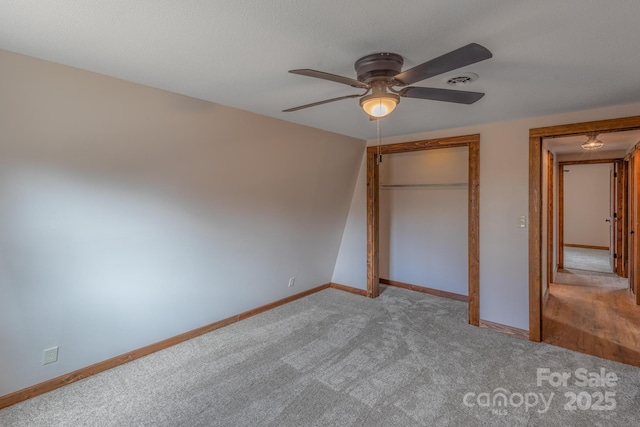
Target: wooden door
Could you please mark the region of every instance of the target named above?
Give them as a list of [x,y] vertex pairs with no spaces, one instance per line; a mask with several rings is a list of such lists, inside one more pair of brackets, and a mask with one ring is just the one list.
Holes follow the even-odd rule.
[[622,272],[621,276],[627,278],[629,277],[629,199],[629,159],[625,158],[620,164],[619,182],[621,195],[620,202],[621,203],[619,212],[620,214],[619,220],[620,226],[619,230],[621,235],[620,242],[620,251],[622,263]]
[[640,231],[639,227],[640,219],[640,148],[636,148],[633,153],[632,158],[632,168],[630,184],[632,189],[630,192],[630,198],[632,202],[631,209],[631,222],[630,231],[632,238],[630,243],[633,249],[630,255],[629,265],[633,267],[633,275],[629,282],[631,289],[635,295],[636,303],[640,305],[640,288],[639,284],[640,272],[640,241],[638,233]]
[[635,295],[636,303],[640,303],[640,292],[638,292],[638,278],[639,268],[638,256],[639,252],[638,225],[639,218],[638,205],[640,200],[639,196],[640,186],[640,157],[639,150],[635,149],[631,156],[629,163],[630,168],[629,173],[629,286]]
[[615,252],[616,248],[615,230],[616,230],[615,222],[616,214],[616,189],[617,187],[616,182],[615,163],[613,163],[610,168],[610,172],[609,211],[609,218],[607,219],[609,226],[609,250],[610,264],[612,268],[612,272],[617,273],[617,261]]

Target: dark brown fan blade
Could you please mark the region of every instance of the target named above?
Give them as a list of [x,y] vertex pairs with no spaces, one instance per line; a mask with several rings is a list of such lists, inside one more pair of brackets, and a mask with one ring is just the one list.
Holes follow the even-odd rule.
[[414,67],[395,76],[394,79],[403,85],[410,85],[422,80],[432,77],[478,62],[491,58],[492,54],[488,49],[476,43],[472,43]]
[[402,89],[398,94],[403,97],[423,99],[442,101],[465,104],[471,104],[482,98],[486,94],[478,92],[462,91],[446,89],[419,87],[410,87]]
[[324,72],[310,69],[298,69],[294,70],[290,70],[289,73],[295,74],[327,80],[344,84],[354,87],[359,88],[368,89],[369,85],[354,79],[349,78]]
[[361,94],[356,94],[352,95],[349,95],[317,102],[312,103],[292,108],[284,110],[282,111],[285,112],[291,112],[303,109],[320,105],[337,101],[345,99],[361,97],[363,95]]

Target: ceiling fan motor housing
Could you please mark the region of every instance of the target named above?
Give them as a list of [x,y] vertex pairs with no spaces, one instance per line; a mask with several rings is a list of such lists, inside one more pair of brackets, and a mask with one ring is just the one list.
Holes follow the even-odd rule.
[[366,83],[370,83],[377,80],[384,80],[389,81],[395,76],[401,72],[403,64],[403,59],[400,55],[392,53],[377,53],[363,57],[356,61],[355,68],[357,75],[357,80]]

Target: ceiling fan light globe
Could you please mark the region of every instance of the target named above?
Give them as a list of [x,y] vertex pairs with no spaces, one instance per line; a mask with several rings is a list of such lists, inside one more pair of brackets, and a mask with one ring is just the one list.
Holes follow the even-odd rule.
[[360,103],[365,112],[369,115],[376,118],[381,118],[390,114],[395,108],[399,101],[399,97],[395,96],[392,94],[386,94],[386,96],[374,96],[362,98]]

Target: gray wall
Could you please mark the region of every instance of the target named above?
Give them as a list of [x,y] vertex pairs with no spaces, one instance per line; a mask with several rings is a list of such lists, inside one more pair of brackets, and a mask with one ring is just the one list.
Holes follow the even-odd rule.
[[[0,365],[0,396],[330,281],[365,145],[363,141],[241,111],[0,50]],[[42,366],[43,348],[60,345],[59,362]],[[297,277],[294,288],[286,287],[290,276]]]

